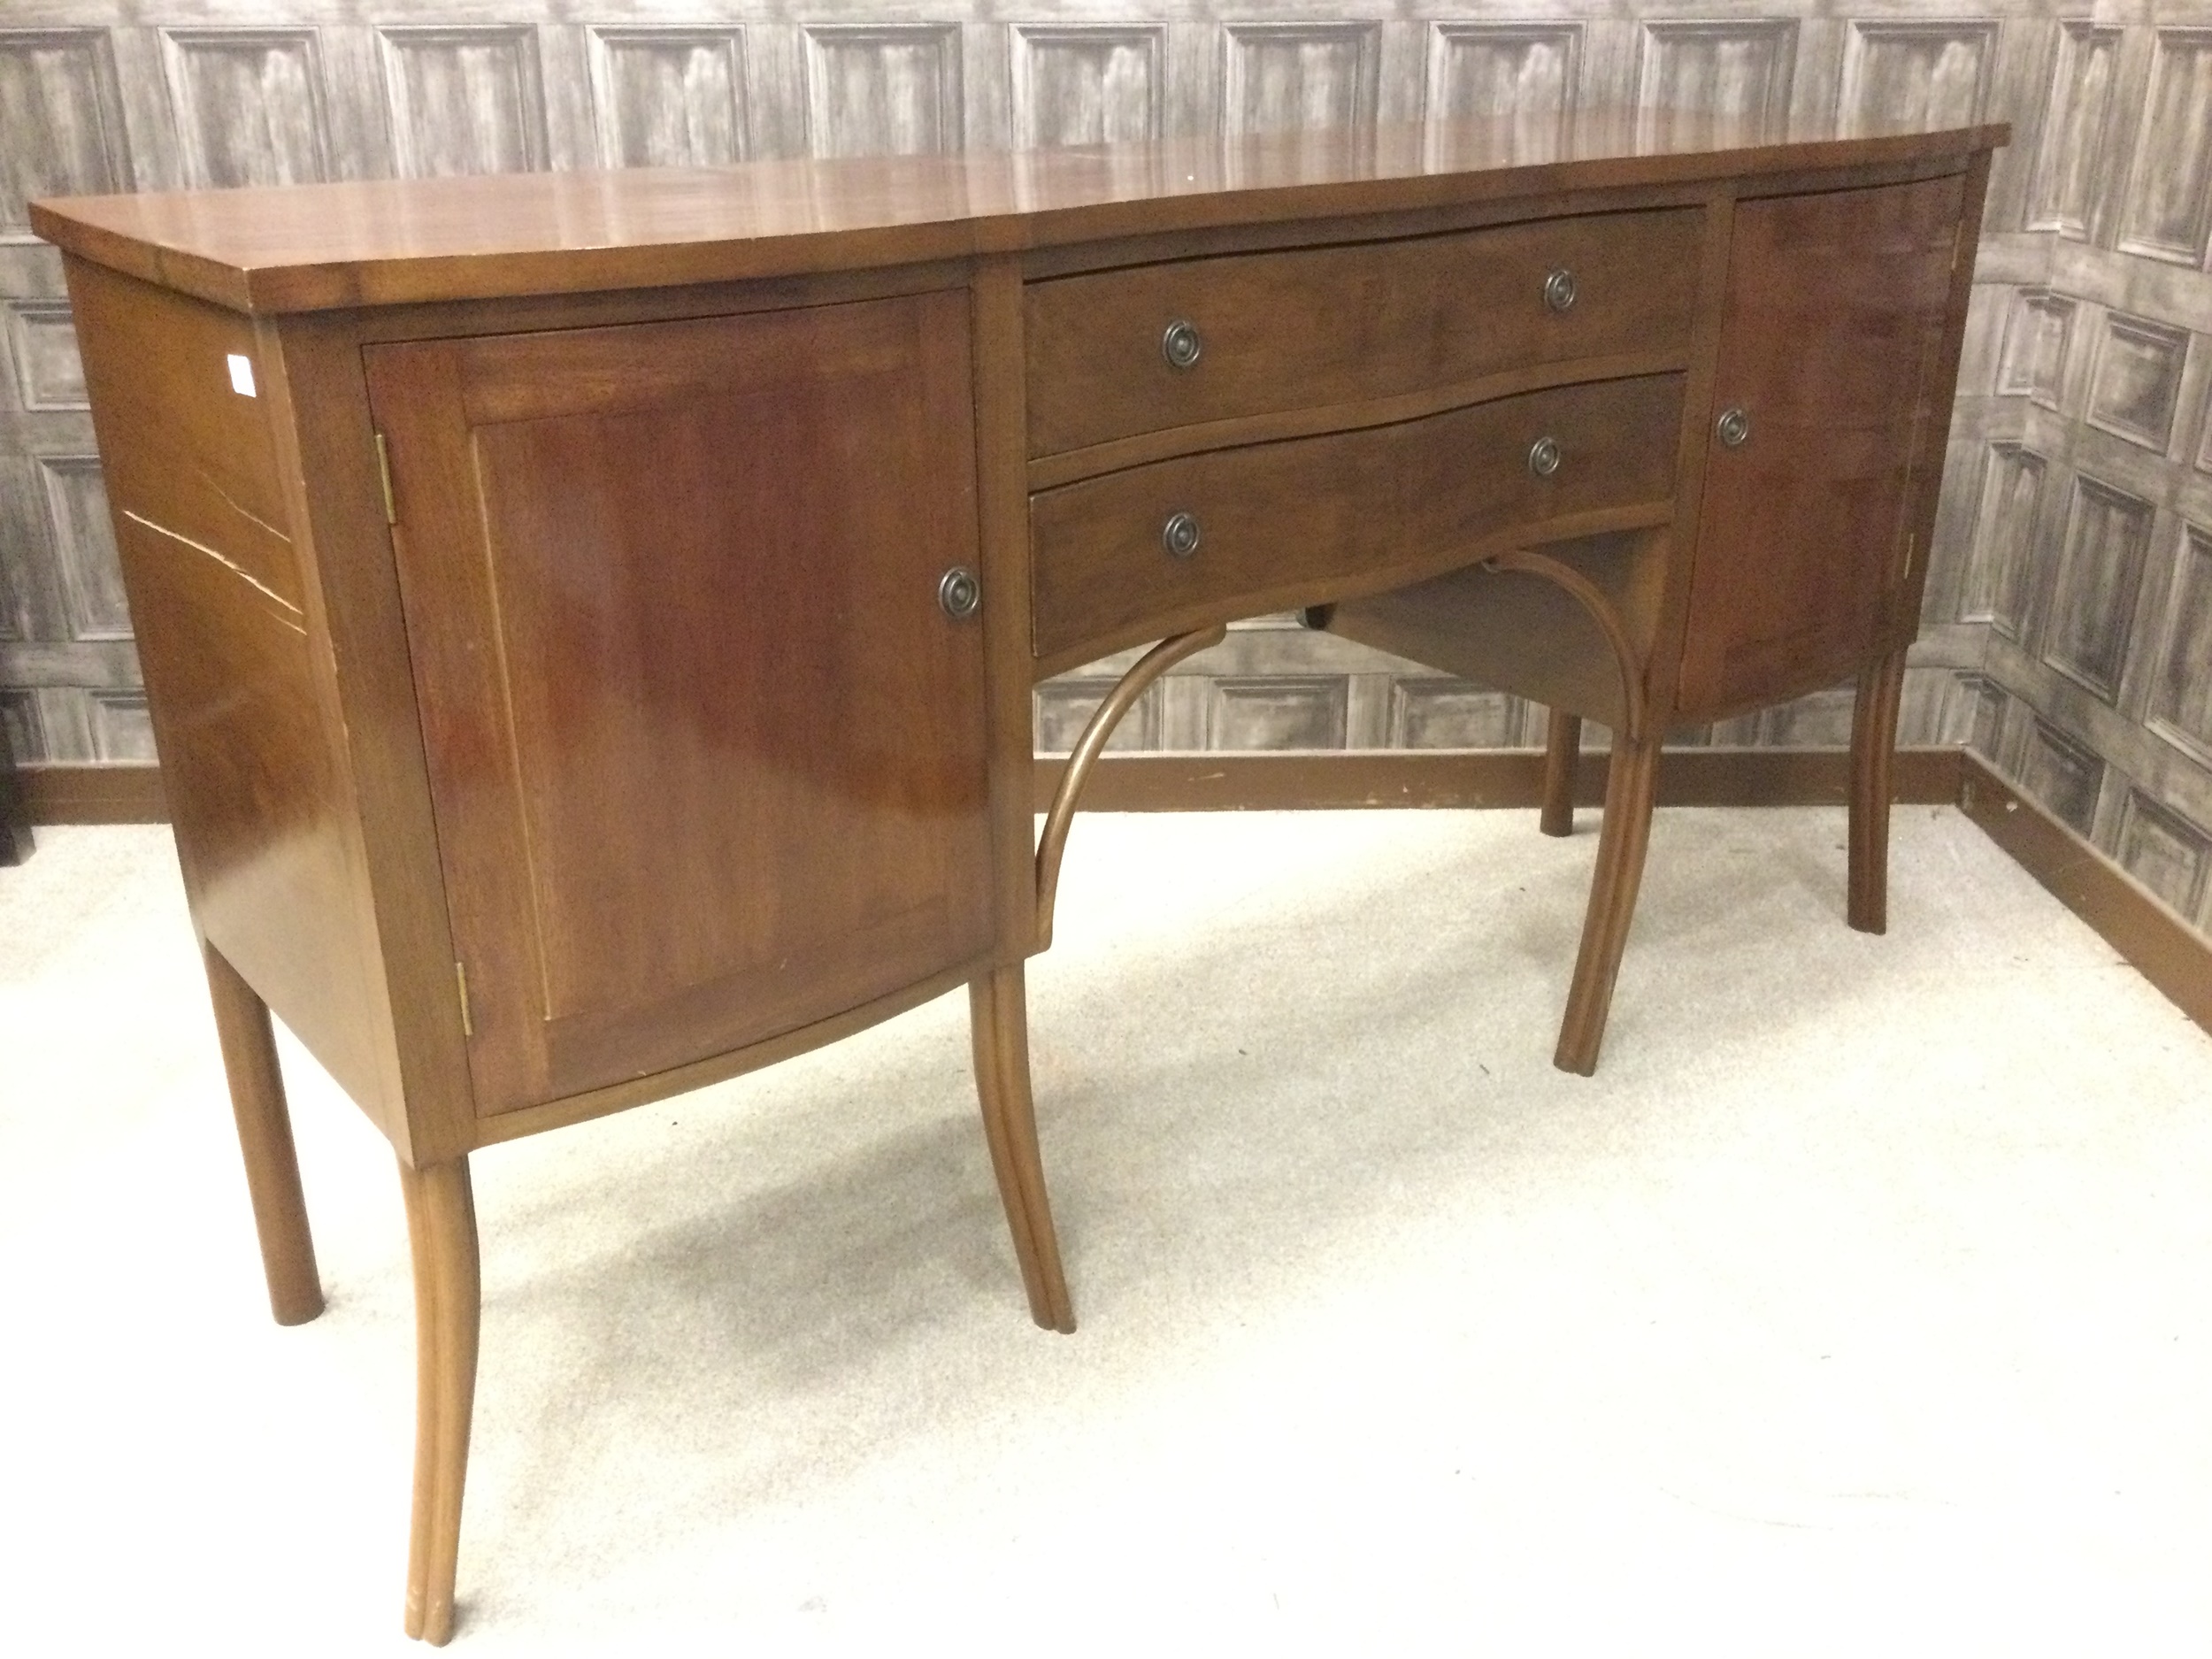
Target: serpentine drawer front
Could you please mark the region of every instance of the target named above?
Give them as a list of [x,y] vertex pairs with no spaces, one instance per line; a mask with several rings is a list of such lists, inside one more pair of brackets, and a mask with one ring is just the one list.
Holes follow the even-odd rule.
[[[1766,136],[1591,108],[1539,163],[1512,120],[998,154],[779,160],[722,168],[375,180],[34,203],[31,226],[61,250],[187,894],[204,953],[274,1314],[297,1324],[323,1306],[270,1018],[278,1015],[390,1141],[406,1206],[419,1317],[417,1453],[404,1628],[434,1642],[451,1635],[481,1300],[471,1159],[488,1148],[761,1067],[965,987],[984,1139],[1032,1317],[1074,1330],[1030,1093],[1025,960],[1047,946],[1069,819],[1115,722],[1159,675],[1242,618],[1293,609],[1352,638],[1471,656],[1468,677],[1615,720],[1634,759],[1694,698],[1749,698],[1793,674],[1902,662],[1917,614],[1982,197],[2000,128]],[[1100,706],[1037,829],[1033,689],[1041,677],[1156,639]],[[1600,908],[1624,928],[1641,842],[1609,812]],[[1887,755],[1897,680],[1876,684],[1854,753]],[[1854,807],[1853,846],[1878,849],[1881,820]],[[1852,798],[1886,800],[1870,758]]]
[[1332,580],[1406,571],[1408,580],[1511,545],[1665,520],[1672,511],[1684,381],[1678,373],[1558,388],[1363,430],[1212,451],[1132,468],[1042,492],[1031,500],[1035,649],[1044,660],[1094,653],[1226,616],[1263,613]]
[[1025,296],[1030,454],[1044,456],[1144,432],[1280,411],[1333,405],[1448,387],[1504,370],[1625,353],[1685,353],[1694,311],[1701,215],[1678,210],[1581,216],[1399,241],[1165,262],[1036,282]]

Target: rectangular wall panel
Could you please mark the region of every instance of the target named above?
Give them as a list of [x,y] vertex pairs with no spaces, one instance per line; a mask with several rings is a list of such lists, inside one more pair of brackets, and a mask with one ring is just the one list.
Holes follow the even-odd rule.
[[2116,703],[2153,521],[2152,504],[2087,478],[2077,479],[2070,518],[2044,628],[2043,659],[2108,703]]
[[2025,749],[2016,772],[2029,793],[2080,834],[2091,834],[2104,775],[2104,763],[2094,752],[2040,718],[2031,717],[2027,722]]
[[2063,25],[2036,154],[2027,218],[2030,228],[2052,229],[2069,238],[2086,239],[2097,192],[2106,188],[2116,77],[2122,36],[2118,29],[2071,21]]
[[2125,250],[2200,267],[2205,261],[2208,234],[2212,233],[2212,29],[2171,29],[2158,32],[2149,92],[2123,210],[2121,248]]
[[1018,149],[1136,141],[1160,135],[1164,104],[1162,80],[1165,30],[1155,27],[1015,26],[1010,34],[1013,139]]
[[2045,458],[2015,442],[1990,445],[1971,557],[1967,569],[1961,612],[1962,620],[1988,622],[2012,639],[2019,639],[2024,628],[2028,563],[2038,543],[2037,530],[2046,473]]
[[61,300],[16,300],[0,309],[0,319],[4,321],[8,355],[13,365],[20,407],[30,412],[84,411],[88,408],[83,369],[69,306]]
[[705,29],[603,27],[588,30],[588,50],[598,158],[607,167],[721,165],[744,160],[749,153],[745,115],[743,35],[736,27]]
[[63,580],[71,639],[80,641],[129,639],[132,634],[100,462],[96,456],[66,457],[42,457],[39,464],[46,501],[50,548]]
[[168,29],[162,35],[165,69],[177,126],[179,152],[185,181],[194,188],[318,182],[329,177],[319,36],[312,29]]
[[1640,131],[1651,141],[1694,142],[1724,134],[1762,141],[1779,141],[1786,135],[1798,29],[1795,20],[1773,19],[1737,22],[1652,22],[1644,26],[1637,78],[1636,104]]
[[548,165],[545,104],[535,28],[525,26],[385,29],[380,36],[395,172],[405,178],[540,171]]
[[2212,864],[2212,840],[2181,818],[2132,787],[2125,795],[2117,837],[2117,853],[2124,867],[2183,916],[2194,918],[2205,898],[2208,866]]
[[1390,687],[1389,739],[1392,747],[1412,749],[1494,749],[1515,747],[1519,741],[1525,704],[1519,698],[1461,679],[1398,676]]
[[1260,679],[1222,677],[1212,681],[1208,721],[1208,748],[1221,749],[1329,749],[1346,746],[1349,684],[1344,676],[1303,677],[1284,675]]
[[111,192],[133,188],[111,43],[104,29],[0,30],[0,242],[31,241],[27,203],[40,196]]
[[2163,455],[2170,439],[2190,338],[2185,330],[2115,312],[2108,314],[2091,379],[2087,414],[2090,423]]
[[2151,727],[2204,764],[2212,767],[2212,532],[2191,524],[2184,528],[2167,603],[2166,622],[2150,705]]
[[810,27],[807,31],[807,96],[809,149],[818,156],[845,156],[949,153],[963,147],[959,31],[949,26],[926,25],[910,27]]
[[1847,37],[1839,108],[1847,133],[1876,133],[1900,126],[1908,127],[1970,125],[1981,120],[1995,52],[1997,25],[1993,22],[1855,22]]
[[1449,22],[1431,27],[1425,108],[1432,119],[1481,119],[1509,123],[1511,138],[1509,155],[1516,162],[1541,162],[1565,154],[1574,114],[1583,32],[1581,24],[1481,24]]
[[[1039,753],[1064,754],[1072,751],[1090,718],[1118,682],[1115,677],[1073,675],[1059,677],[1038,687],[1034,694],[1034,745]],[[1106,745],[1108,750],[1154,750],[1161,747],[1164,682],[1156,682],[1144,691],[1128,709]]]
[[2073,302],[2043,289],[2025,288],[2016,291],[2008,314],[1996,388],[2001,394],[2024,396],[2054,411],[2059,408],[2066,356],[2077,307]]
[[1376,119],[1380,35],[1376,26],[1363,23],[1231,25],[1225,31],[1225,125],[1232,134],[1367,126]]

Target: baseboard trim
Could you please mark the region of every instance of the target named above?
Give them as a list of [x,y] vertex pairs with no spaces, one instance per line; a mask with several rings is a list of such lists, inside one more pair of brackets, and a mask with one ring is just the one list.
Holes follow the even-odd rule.
[[2200,1026],[2212,1033],[2212,942],[2065,823],[2019,791],[1977,756],[1965,755],[1959,803],[1964,814]]
[[157,766],[144,764],[19,764],[16,775],[28,818],[33,825],[139,824],[166,823],[170,816]]
[[[1101,759],[1085,794],[1087,810],[1111,811],[1280,810],[1346,808],[1536,808],[1540,792],[1541,756],[1531,751],[1321,751],[1286,753],[1108,755]],[[1893,798],[1901,803],[1955,804],[2199,1025],[2212,1033],[2212,942],[2066,825],[2015,788],[1978,757],[1955,748],[1900,749],[1893,764]],[[1659,772],[1661,805],[1765,806],[1841,804],[1848,790],[1848,752],[1841,749],[1687,749],[1667,752]],[[166,823],[168,812],[158,769],[149,764],[19,764],[15,780],[32,825]],[[1604,758],[1586,752],[1578,771],[1577,802],[1594,806],[1603,795]],[[1033,795],[1039,810],[1048,807],[1067,764],[1056,757],[1037,762]]]
[[[1278,810],[1348,808],[1536,808],[1540,795],[1542,755],[1532,751],[1309,751],[1290,753],[1110,754],[1101,758],[1084,794],[1086,810],[1110,811]],[[1658,798],[1660,805],[1839,805],[1847,798],[1848,750],[1697,748],[1667,751],[1659,767]],[[1962,750],[1949,748],[1900,749],[1892,766],[1893,798],[1901,803],[1952,804],[1959,799]],[[1606,765],[1602,753],[1581,756],[1575,790],[1578,804],[1594,805],[1602,800]],[[1038,810],[1048,808],[1066,767],[1064,759],[1052,757],[1037,762],[1033,798]]]

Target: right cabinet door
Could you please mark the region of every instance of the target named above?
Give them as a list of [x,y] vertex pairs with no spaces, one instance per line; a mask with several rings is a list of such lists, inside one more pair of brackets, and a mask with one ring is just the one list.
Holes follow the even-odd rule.
[[1942,345],[1964,194],[1962,176],[1934,180],[1744,202],[1737,207],[1678,712],[1706,718],[1780,701],[1846,679],[1881,642],[1893,599],[1925,561],[1910,519],[1924,468],[1940,466],[1951,391]]

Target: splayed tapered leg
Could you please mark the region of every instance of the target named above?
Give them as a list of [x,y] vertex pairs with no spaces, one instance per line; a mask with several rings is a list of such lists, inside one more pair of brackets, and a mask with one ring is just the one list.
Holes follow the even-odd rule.
[[1891,773],[1906,656],[1901,648],[1873,662],[1861,672],[1855,702],[1851,757],[1852,768],[1848,812],[1847,922],[1855,930],[1878,934],[1886,932],[1887,850],[1892,786]]
[[970,984],[972,1038],[978,1092],[995,1171],[1033,1318],[1043,1328],[1072,1333],[1075,1322],[1049,1208],[1036,1133],[1026,1038],[1025,978],[1022,964],[996,968]]
[[481,1277],[469,1167],[465,1157],[419,1171],[400,1164],[414,1270],[418,1350],[417,1432],[405,1632],[435,1645],[443,1645],[452,1635],[458,1538],[477,1367]]
[[280,1325],[301,1325],[319,1316],[324,1305],[285,1094],[268,1010],[261,999],[214,948],[203,941],[202,949],[273,1316]]
[[1631,740],[1616,733],[1611,752],[1600,843],[1585,926],[1554,1063],[1559,1069],[1588,1076],[1594,1074],[1617,975],[1634,910],[1645,858],[1654,802],[1660,739]]
[[1582,721],[1579,717],[1553,707],[1548,712],[1539,830],[1548,836],[1564,837],[1572,834],[1575,777],[1580,743]]

